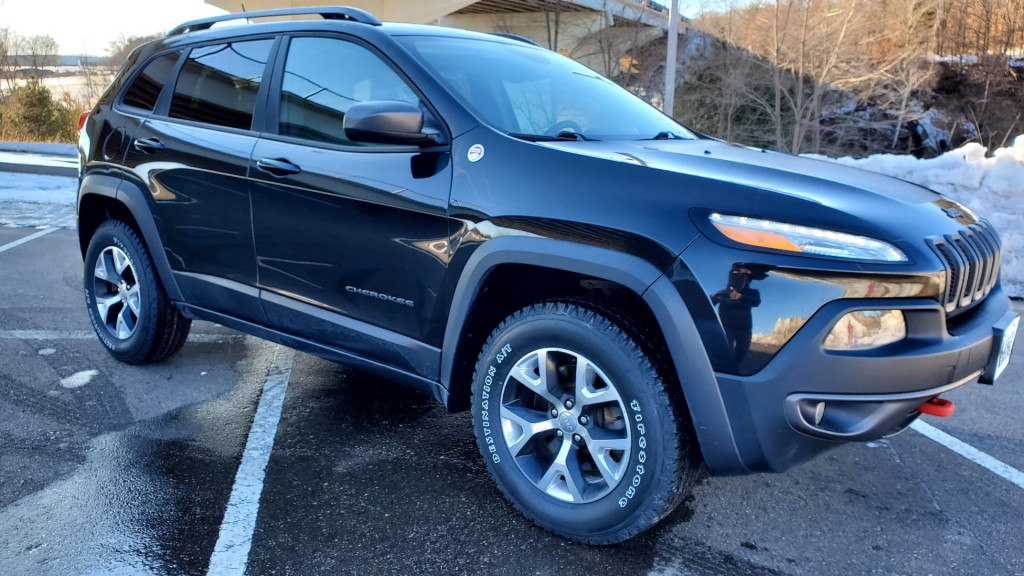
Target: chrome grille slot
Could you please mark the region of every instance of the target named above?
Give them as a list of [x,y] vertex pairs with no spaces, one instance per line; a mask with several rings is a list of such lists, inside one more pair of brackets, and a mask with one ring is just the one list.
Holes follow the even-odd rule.
[[966,265],[963,291],[961,293],[960,306],[965,306],[974,301],[974,294],[977,287],[978,273],[978,268],[982,265],[982,260],[980,256],[962,235],[953,239],[953,243],[956,248],[964,258]]
[[995,231],[987,221],[983,220],[969,226],[957,234],[929,238],[929,242],[943,261],[946,269],[946,284],[942,303],[949,318],[971,308],[985,298],[996,284],[1001,260],[1001,243]]

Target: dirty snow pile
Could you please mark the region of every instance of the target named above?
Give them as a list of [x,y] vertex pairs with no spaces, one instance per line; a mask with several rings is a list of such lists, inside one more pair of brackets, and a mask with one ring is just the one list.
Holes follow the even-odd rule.
[[75,202],[77,194],[77,179],[71,177],[5,172],[0,171],[0,226],[39,226],[44,225],[71,228],[75,227]]
[[49,168],[78,168],[77,146],[73,144],[51,144],[8,142],[0,142],[0,165],[21,165],[25,168],[12,172],[0,168],[0,226],[22,226],[27,227],[52,226],[71,228],[75,227],[75,202],[77,195],[77,178],[45,174]]
[[949,197],[966,206],[976,213],[992,222],[1003,240],[1002,283],[1004,291],[1015,297],[1024,297],[1024,134],[1015,139],[1012,147],[998,149],[989,158],[984,147],[976,143],[971,143],[932,159],[919,159],[906,155],[876,155],[861,159],[843,158],[830,160],[846,165],[877,172],[919,184]]

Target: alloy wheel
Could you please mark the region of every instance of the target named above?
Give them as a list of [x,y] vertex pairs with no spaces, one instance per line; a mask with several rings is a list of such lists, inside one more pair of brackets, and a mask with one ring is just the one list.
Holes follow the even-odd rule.
[[122,340],[128,339],[134,334],[138,324],[141,305],[140,287],[134,266],[126,253],[118,246],[108,246],[102,251],[97,259],[94,271],[94,304],[99,318],[111,335]]
[[559,500],[574,503],[592,502],[606,495],[621,482],[629,461],[631,440],[624,404],[614,384],[601,369],[581,354],[563,349],[545,348],[528,353],[514,365],[505,381],[502,392],[500,414],[503,437],[510,453],[524,475],[541,491]]

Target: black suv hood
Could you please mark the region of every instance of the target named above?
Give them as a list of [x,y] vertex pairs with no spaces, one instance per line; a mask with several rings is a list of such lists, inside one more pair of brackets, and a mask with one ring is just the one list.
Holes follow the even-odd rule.
[[879,174],[826,161],[727,144],[712,140],[675,140],[647,141],[548,142],[544,145],[579,154],[644,165],[650,168],[675,172],[773,191],[844,209],[849,208],[836,203],[845,199],[839,191],[842,187],[856,193],[855,201],[862,202],[864,193],[878,194],[905,204],[933,203],[939,198],[938,194],[914,184]]
[[572,153],[635,165],[703,180],[729,184],[729,190],[746,190],[742,193],[728,193],[719,185],[706,187],[714,192],[702,193],[689,184],[677,192],[688,195],[687,204],[708,209],[828,227],[867,235],[889,241],[908,241],[916,244],[925,236],[951,233],[975,220],[969,215],[954,216],[942,210],[957,206],[935,192],[909,182],[832,162],[726,144],[715,140],[649,140],[645,141],[596,141],[544,142],[544,146]]

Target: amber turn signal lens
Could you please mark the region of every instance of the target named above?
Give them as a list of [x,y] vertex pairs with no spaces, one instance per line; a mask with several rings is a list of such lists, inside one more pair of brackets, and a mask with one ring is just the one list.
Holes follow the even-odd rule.
[[799,253],[811,256],[884,262],[907,262],[907,258],[900,250],[888,243],[868,237],[825,229],[742,216],[711,213],[708,220],[720,233],[730,240],[747,246]]
[[730,239],[739,243],[758,247],[797,252],[801,252],[800,248],[785,237],[776,233],[760,230],[753,230],[741,228],[718,222],[713,222],[713,225],[724,235]]

